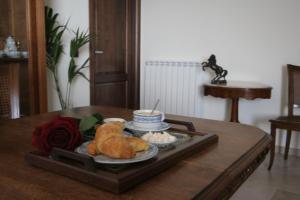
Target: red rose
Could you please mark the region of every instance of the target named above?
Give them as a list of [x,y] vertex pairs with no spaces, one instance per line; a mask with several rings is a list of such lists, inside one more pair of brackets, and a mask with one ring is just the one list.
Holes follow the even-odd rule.
[[40,150],[46,154],[49,155],[53,147],[61,148],[67,150],[74,150],[77,146],[81,144],[81,135],[79,131],[79,127],[77,122],[75,119],[68,117],[63,117],[57,116],[51,121],[35,128],[33,132],[32,139],[32,145]]

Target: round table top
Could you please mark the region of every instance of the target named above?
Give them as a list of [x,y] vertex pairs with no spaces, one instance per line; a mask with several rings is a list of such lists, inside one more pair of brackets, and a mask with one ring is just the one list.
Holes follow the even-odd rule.
[[238,81],[228,81],[227,84],[204,84],[204,95],[211,95],[215,97],[228,98],[245,98],[247,99],[264,98],[266,99],[271,98],[271,93],[272,87],[268,85],[261,83],[256,82]]

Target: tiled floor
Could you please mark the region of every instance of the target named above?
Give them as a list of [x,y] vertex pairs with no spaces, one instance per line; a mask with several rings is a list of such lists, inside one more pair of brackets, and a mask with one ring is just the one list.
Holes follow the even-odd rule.
[[[284,161],[282,154],[276,154],[272,170],[268,172],[267,168],[269,163],[269,157],[267,157],[265,161],[261,165],[249,178],[239,189],[232,197],[231,200],[269,200],[273,199],[274,200],[284,199],[289,200],[293,195],[293,199],[298,199],[297,196],[300,195],[300,157],[293,156],[289,156],[288,160]],[[291,194],[290,198],[286,198],[283,196],[287,194]],[[273,196],[277,193],[275,197]]]

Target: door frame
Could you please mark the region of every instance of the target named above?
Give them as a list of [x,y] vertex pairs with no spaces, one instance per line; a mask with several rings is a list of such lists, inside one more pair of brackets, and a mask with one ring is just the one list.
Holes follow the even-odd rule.
[[[131,28],[128,32],[126,40],[127,44],[126,53],[126,69],[132,69],[128,73],[128,88],[132,88],[130,92],[126,91],[127,97],[126,95],[127,100],[128,95],[135,96],[132,100],[127,103],[126,108],[137,109],[140,107],[140,37],[141,5],[141,0],[126,0],[130,3],[127,6],[127,15],[126,24],[131,24]],[[90,43],[90,101],[91,105],[95,105],[95,79],[94,74],[95,68],[94,64],[96,60],[95,51],[96,50],[95,43],[93,40]],[[89,19],[90,33],[91,35],[95,34],[96,27],[95,26],[96,19],[95,15],[96,1],[98,0],[89,0]],[[128,16],[129,12],[132,15]],[[131,66],[130,68],[127,66]]]
[[45,15],[44,11],[45,9],[45,5],[44,0],[26,0],[26,7],[27,35],[29,56],[28,61],[28,78],[29,82],[28,84],[29,88],[30,106],[30,114],[44,113],[47,112],[47,93],[46,70],[46,50],[45,27]]

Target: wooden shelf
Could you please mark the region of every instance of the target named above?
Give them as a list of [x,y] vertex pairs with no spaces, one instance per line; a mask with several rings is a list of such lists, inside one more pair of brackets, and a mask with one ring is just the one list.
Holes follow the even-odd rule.
[[17,58],[4,57],[0,58],[0,63],[15,63],[24,62],[28,62],[28,58],[22,58],[24,57],[18,58]]

